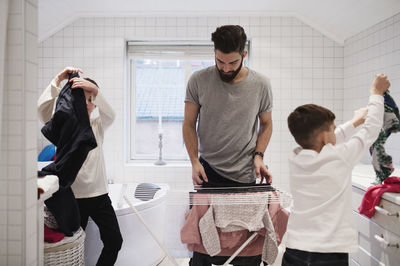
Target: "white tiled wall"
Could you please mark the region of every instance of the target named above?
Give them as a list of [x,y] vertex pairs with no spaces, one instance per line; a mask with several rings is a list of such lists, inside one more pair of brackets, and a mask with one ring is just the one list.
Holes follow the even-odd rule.
[[[245,17],[162,17],[84,18],[77,20],[41,43],[39,49],[39,74],[37,98],[53,77],[66,66],[71,65],[81,67],[87,75],[98,81],[104,93],[117,111],[117,119],[105,136],[105,155],[109,177],[118,182],[140,181],[153,182],[168,182],[173,185],[191,182],[191,168],[169,166],[163,167],[129,166],[125,165],[124,156],[124,44],[126,40],[153,40],[170,38],[177,39],[187,39],[196,38],[209,39],[216,27],[225,24],[239,24],[243,26],[252,43],[251,58],[251,67],[271,78],[274,97],[273,119],[274,123],[273,135],[264,160],[269,166],[274,176],[274,183],[286,189],[288,182],[287,156],[294,143],[287,130],[286,119],[290,111],[300,104],[314,102],[326,106],[335,112],[339,121],[342,120],[343,100],[343,46],[339,45],[296,18],[288,17]],[[39,151],[46,143],[39,133],[38,147]]]
[[6,56],[4,81],[2,76],[0,81],[4,83],[2,102],[0,106],[2,115],[0,153],[1,151],[0,168],[0,265],[37,265],[37,245],[38,237],[37,233],[36,202],[37,192],[35,163],[37,148],[37,119],[35,106],[37,90],[37,0],[9,0],[6,45]]
[[[370,86],[375,74],[382,73],[386,73],[391,83],[390,92],[397,104],[400,105],[400,13],[383,21],[345,41],[344,54],[344,114],[350,117],[354,109],[366,105]],[[385,147],[386,152],[393,157],[393,162],[398,165],[400,164],[400,134],[393,134],[387,141]],[[365,162],[370,162],[370,158],[366,155]]]

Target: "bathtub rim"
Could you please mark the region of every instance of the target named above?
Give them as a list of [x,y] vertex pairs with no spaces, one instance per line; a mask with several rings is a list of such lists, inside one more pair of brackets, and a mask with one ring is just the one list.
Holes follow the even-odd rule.
[[[157,192],[156,197],[150,200],[146,201],[137,201],[131,202],[138,212],[146,210],[159,205],[165,203],[168,190],[171,189],[167,183],[152,183],[160,187],[161,187],[161,191]],[[117,206],[119,198],[119,194],[118,196],[113,195],[113,193],[121,193],[121,191],[123,184],[135,184],[137,185],[141,183],[131,182],[129,183],[120,183],[108,184],[108,191],[110,198],[112,202],[112,205],[117,216],[125,215],[135,213],[126,202],[127,201],[123,200],[124,204],[120,207]]]

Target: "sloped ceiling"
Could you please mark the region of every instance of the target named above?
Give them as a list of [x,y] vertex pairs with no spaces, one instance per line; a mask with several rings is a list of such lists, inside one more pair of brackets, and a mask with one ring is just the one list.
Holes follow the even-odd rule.
[[39,41],[43,40],[78,18],[88,16],[116,16],[146,15],[157,16],[214,15],[224,16],[241,15],[272,15],[295,16],[337,42],[342,43],[347,39],[375,24],[400,12],[400,0],[240,0],[121,0],[38,0],[39,20]]

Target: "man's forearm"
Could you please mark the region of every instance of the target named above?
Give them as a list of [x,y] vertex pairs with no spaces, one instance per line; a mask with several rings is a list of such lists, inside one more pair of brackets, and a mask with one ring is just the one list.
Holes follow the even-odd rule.
[[194,127],[184,124],[183,129],[183,136],[186,149],[190,158],[190,160],[192,164],[198,160],[198,140],[196,131],[195,127]]
[[271,122],[262,124],[260,125],[260,129],[258,135],[255,151],[264,153],[269,143],[272,133],[272,120]]

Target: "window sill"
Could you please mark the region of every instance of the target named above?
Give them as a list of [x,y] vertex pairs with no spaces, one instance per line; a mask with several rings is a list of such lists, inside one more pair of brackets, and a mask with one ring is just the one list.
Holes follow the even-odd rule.
[[151,160],[131,160],[126,163],[126,166],[131,167],[174,167],[174,168],[178,167],[187,168],[191,168],[191,164],[190,161],[166,161],[166,164],[164,165],[154,165],[155,161]]

